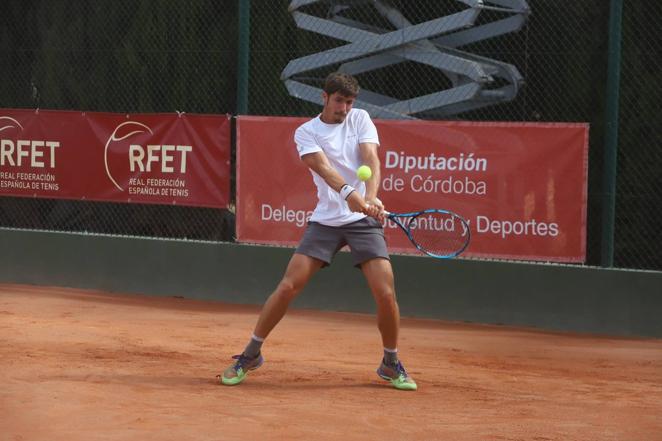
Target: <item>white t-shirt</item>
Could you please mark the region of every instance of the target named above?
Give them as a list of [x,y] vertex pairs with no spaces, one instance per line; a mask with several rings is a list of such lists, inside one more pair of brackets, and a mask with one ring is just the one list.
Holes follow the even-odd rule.
[[[372,143],[379,144],[378,134],[375,126],[367,112],[361,109],[351,109],[344,121],[338,124],[327,124],[321,121],[319,116],[301,125],[296,131],[294,137],[298,152],[300,157],[310,153],[323,152],[331,164],[344,179],[346,183],[355,188],[361,195],[365,196],[365,183],[359,180],[356,174],[356,169],[362,165],[359,143]],[[327,185],[323,178],[312,170],[310,170],[317,188],[318,203],[309,220],[330,226],[340,226],[363,219],[367,215],[352,212],[339,193]]]

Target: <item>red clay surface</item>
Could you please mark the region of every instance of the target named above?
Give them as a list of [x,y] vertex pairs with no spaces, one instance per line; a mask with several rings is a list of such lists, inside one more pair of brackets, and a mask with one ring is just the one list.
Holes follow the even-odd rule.
[[215,377],[244,346],[257,318],[258,308],[176,298],[118,295],[71,289],[0,285],[0,440],[88,441],[93,440],[387,440],[662,440],[662,340],[610,338],[491,326],[459,324],[427,320],[402,319],[401,357],[420,387],[417,392],[395,391],[374,374],[381,356],[381,343],[372,315],[292,310],[269,338],[264,346],[265,365],[236,387],[219,386]]

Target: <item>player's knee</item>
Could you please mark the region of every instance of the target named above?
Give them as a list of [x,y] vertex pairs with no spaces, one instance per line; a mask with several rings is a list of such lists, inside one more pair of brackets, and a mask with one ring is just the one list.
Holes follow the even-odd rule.
[[375,294],[375,298],[378,304],[385,306],[396,306],[396,300],[395,293],[393,289],[389,287],[385,287],[378,290]]
[[292,300],[300,291],[301,287],[292,280],[288,278],[284,278],[278,285],[278,290],[279,296],[288,301]]

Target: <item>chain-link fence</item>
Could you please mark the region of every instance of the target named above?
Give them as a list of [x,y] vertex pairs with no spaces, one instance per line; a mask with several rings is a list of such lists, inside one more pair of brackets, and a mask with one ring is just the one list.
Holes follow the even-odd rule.
[[[603,189],[603,162],[605,138],[610,1],[598,0],[576,2],[532,1],[528,2],[530,14],[522,14],[526,21],[520,28],[462,45],[462,52],[488,59],[487,64],[513,65],[522,77],[522,84],[514,99],[449,115],[439,109],[416,114],[417,118],[503,121],[580,121],[590,123],[587,264],[601,264],[602,238],[602,208],[607,199]],[[614,262],[617,267],[662,269],[662,253],[655,244],[661,243],[657,217],[662,215],[662,200],[658,191],[660,180],[660,139],[655,130],[662,116],[659,103],[662,86],[653,79],[662,71],[660,54],[662,47],[655,24],[662,16],[662,5],[639,1],[628,1],[623,12],[623,39],[618,180]],[[294,14],[286,11],[287,1],[265,3],[254,2],[252,7],[251,50],[254,60],[251,65],[250,113],[280,115],[314,114],[320,107],[290,96],[280,77],[290,61],[348,44],[346,39],[330,38],[333,29],[319,22],[316,32],[298,26]],[[423,24],[438,17],[451,16],[467,8],[463,2],[451,0],[433,2],[394,0],[386,2],[318,2],[298,8],[298,12],[328,20],[343,21],[361,29],[383,34],[398,29],[398,23],[375,4],[385,4],[398,11],[409,25]],[[452,88],[453,78],[437,69],[411,61],[357,74],[364,88],[399,99],[408,99],[438,90]],[[482,11],[474,27],[507,20],[517,14],[499,7]],[[339,67],[335,64],[299,73],[298,81],[317,86],[327,73]],[[285,39],[284,50],[274,51],[274,44]],[[508,79],[502,79],[489,87],[499,89]],[[520,2],[491,2],[495,6]]]
[[0,207],[0,218],[3,226],[25,229],[47,230],[137,236],[146,236],[195,240],[227,241],[232,239],[234,228],[234,216],[227,211],[201,207],[191,207],[158,205],[71,201],[45,199],[9,198],[3,198]]
[[[236,77],[236,1],[197,0],[185,2],[166,0],[114,1],[68,0],[7,0],[0,3],[0,69],[4,74],[0,86],[0,107],[58,109],[121,112],[175,112],[223,114],[234,110]],[[108,203],[1,197],[0,202],[0,225],[10,227],[209,240],[234,240],[233,216],[228,211],[188,207]]]
[[[603,190],[604,151],[606,127],[607,75],[609,64],[610,2],[602,0],[576,2],[499,0],[485,3],[477,18],[468,16],[468,1],[450,0],[329,0],[323,1],[253,0],[250,4],[250,61],[247,114],[309,116],[320,111],[317,104],[290,96],[287,87],[320,87],[321,78],[344,62],[321,57],[294,67],[289,62],[323,52],[341,61],[344,54],[331,52],[334,48],[395,32],[407,26],[420,25],[416,32],[425,33],[432,24],[447,26],[450,32],[437,37],[445,52],[423,44],[416,59],[394,59],[366,53],[367,62],[345,66],[355,72],[365,90],[373,91],[382,100],[406,100],[419,108],[416,118],[506,121],[581,121],[590,123],[588,226],[588,264],[601,264],[603,209],[608,197]],[[1,106],[124,112],[173,112],[227,113],[235,111],[239,31],[238,6],[250,0],[135,0],[119,2],[82,0],[9,0],[0,4],[0,66],[5,74],[0,90]],[[656,136],[661,114],[662,85],[657,80],[662,67],[662,46],[656,24],[662,19],[662,3],[634,1],[624,2],[615,243],[615,266],[662,270],[662,255],[658,216],[662,215],[660,137]],[[0,220],[3,226],[226,240],[232,239],[231,214],[222,210],[4,198],[0,198]],[[482,100],[461,101],[463,90],[480,88]],[[439,103],[416,99],[442,90],[447,92]],[[490,76],[488,82],[465,61],[477,61]],[[468,18],[479,33],[463,27]]]
[[618,129],[619,133],[614,256],[614,263],[616,267],[662,269],[662,81],[662,40],[660,36],[659,24],[662,19],[662,2],[625,1],[623,5],[623,28],[620,91],[621,102]]
[[171,112],[178,110],[194,113],[225,113],[233,109],[236,80],[234,67],[236,55],[236,6],[234,1],[199,0],[180,2],[169,0],[138,0],[121,2],[81,0],[5,0],[0,5],[1,38],[0,43],[0,65],[5,74],[0,85],[3,106],[121,112]]
[[[589,196],[588,259],[589,264],[600,264],[600,231],[602,148],[604,140],[600,128],[604,123],[604,102],[607,61],[606,42],[609,9],[605,1],[594,0],[589,2],[530,2],[531,13],[522,18],[526,21],[519,30],[480,40],[461,47],[462,51],[500,63],[510,64],[518,70],[524,83],[514,100],[451,115],[438,115],[433,112],[416,115],[421,118],[502,121],[582,121],[591,123],[590,150]],[[291,60],[346,44],[314,32],[298,29],[293,18],[285,10],[283,1],[253,6],[252,23],[252,52],[257,60],[251,64],[251,112],[259,114],[312,114],[319,108],[289,97],[279,77],[283,68]],[[364,88],[405,99],[431,92],[435,88],[442,90],[449,87],[449,79],[439,70],[412,61],[357,75]],[[401,12],[412,25],[457,13],[461,2],[449,0],[440,2],[410,1],[389,2],[391,6]],[[352,20],[382,26],[382,32],[395,29],[393,23],[385,23],[380,11],[370,1],[353,8]],[[328,17],[335,12],[333,3],[317,3],[299,11],[320,17]],[[512,17],[510,13],[487,10],[482,13],[476,25],[484,25]],[[286,51],[274,53],[272,44],[281,34],[290,35],[291,43]],[[278,99],[258,93],[268,87],[278,91]],[[307,82],[320,81],[335,65],[318,73],[314,79],[306,78]],[[262,26],[273,16],[278,17],[278,27]],[[374,16],[382,18],[377,24]],[[261,62],[268,57],[270,62]]]

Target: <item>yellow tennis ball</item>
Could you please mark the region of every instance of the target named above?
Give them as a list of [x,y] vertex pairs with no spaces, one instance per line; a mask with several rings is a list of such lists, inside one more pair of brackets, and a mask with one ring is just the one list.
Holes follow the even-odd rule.
[[365,181],[368,180],[372,176],[372,172],[370,168],[366,165],[361,165],[357,170],[357,176],[361,181]]

